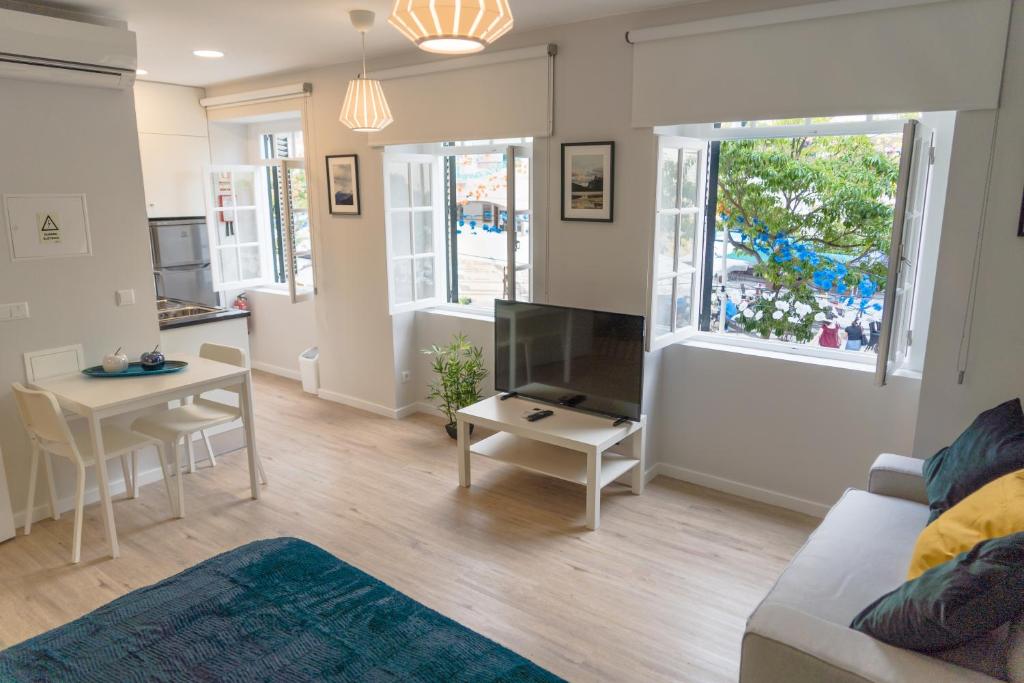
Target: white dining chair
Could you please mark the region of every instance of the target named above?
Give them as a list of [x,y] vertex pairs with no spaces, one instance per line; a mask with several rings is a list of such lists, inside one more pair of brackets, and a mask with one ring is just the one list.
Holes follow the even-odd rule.
[[[24,533],[30,535],[40,453],[45,466],[51,514],[55,521],[60,518],[50,455],[66,458],[76,465],[75,511],[72,552],[72,563],[79,563],[80,557],[86,468],[96,465],[92,441],[87,429],[71,429],[55,397],[49,392],[28,389],[15,382],[12,387],[21,420],[30,438],[32,451]],[[138,479],[129,477],[126,456],[130,454],[136,468],[138,450],[150,445],[156,446],[162,467],[165,461],[163,446],[158,440],[130,432],[112,425],[102,425],[102,434],[106,459],[120,457],[124,474],[127,498],[135,498],[138,494]],[[175,508],[169,483],[165,478],[165,486],[172,512]]]
[[[198,394],[190,402],[177,407],[138,418],[132,424],[132,430],[162,442],[169,455],[173,452],[173,458],[168,456],[177,484],[177,516],[184,517],[184,492],[180,443],[184,442],[189,459],[188,470],[194,472],[194,455],[192,451],[192,436],[198,432],[203,435],[212,465],[217,464],[206,430],[241,419],[242,415],[240,407],[205,398]],[[241,367],[248,367],[245,350],[235,347],[205,342],[200,348],[199,357]],[[266,483],[266,477],[258,456],[256,462],[261,483]],[[241,391],[240,387],[229,387],[224,390],[237,394]]]

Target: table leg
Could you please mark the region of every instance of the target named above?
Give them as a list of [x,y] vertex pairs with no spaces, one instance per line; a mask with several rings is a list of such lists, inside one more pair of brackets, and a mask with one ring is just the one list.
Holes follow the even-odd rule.
[[257,474],[259,463],[255,439],[255,426],[251,379],[251,373],[247,372],[243,377],[242,390],[239,396],[246,442],[252,499],[256,500],[260,499],[260,489]]
[[105,531],[111,547],[111,556],[116,559],[120,554],[109,488],[109,482],[106,464],[105,450],[103,440],[100,419],[95,416],[90,416],[90,434],[92,439],[98,485]]
[[459,483],[461,487],[469,488],[470,484],[470,423],[462,418],[457,418],[458,470],[459,468]]
[[600,485],[601,459],[601,453],[595,449],[591,449],[587,454],[586,527],[592,530],[598,529],[600,524],[600,506],[601,490]]
[[646,431],[644,421],[642,418],[641,428],[631,436],[632,442],[631,446],[632,450],[632,457],[639,461],[637,465],[633,468],[631,482],[632,493],[638,495],[642,493],[644,489],[646,472],[645,453],[645,437]]

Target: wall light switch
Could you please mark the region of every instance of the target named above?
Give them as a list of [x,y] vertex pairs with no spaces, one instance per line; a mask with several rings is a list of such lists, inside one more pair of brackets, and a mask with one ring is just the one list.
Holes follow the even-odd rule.
[[134,289],[126,289],[116,291],[116,301],[118,306],[127,306],[135,304],[135,294]]
[[11,318],[14,319],[26,319],[30,317],[28,302],[19,302],[21,303],[10,304]]

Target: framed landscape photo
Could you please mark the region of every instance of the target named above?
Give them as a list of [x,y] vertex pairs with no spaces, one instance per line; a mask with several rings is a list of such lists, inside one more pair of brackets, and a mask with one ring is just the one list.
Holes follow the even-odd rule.
[[333,155],[326,158],[329,207],[331,214],[340,215],[361,215],[358,168],[358,157],[354,153],[345,155]]
[[562,190],[561,203],[561,220],[566,221],[613,222],[614,182],[614,142],[594,142],[590,143],[562,143],[561,150]]

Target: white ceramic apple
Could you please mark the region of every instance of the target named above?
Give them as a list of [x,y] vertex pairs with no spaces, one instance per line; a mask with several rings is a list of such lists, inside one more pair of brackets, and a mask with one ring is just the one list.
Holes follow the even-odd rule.
[[109,373],[115,373],[124,372],[129,366],[129,360],[127,355],[121,352],[120,346],[114,353],[104,356],[102,363],[103,370]]

